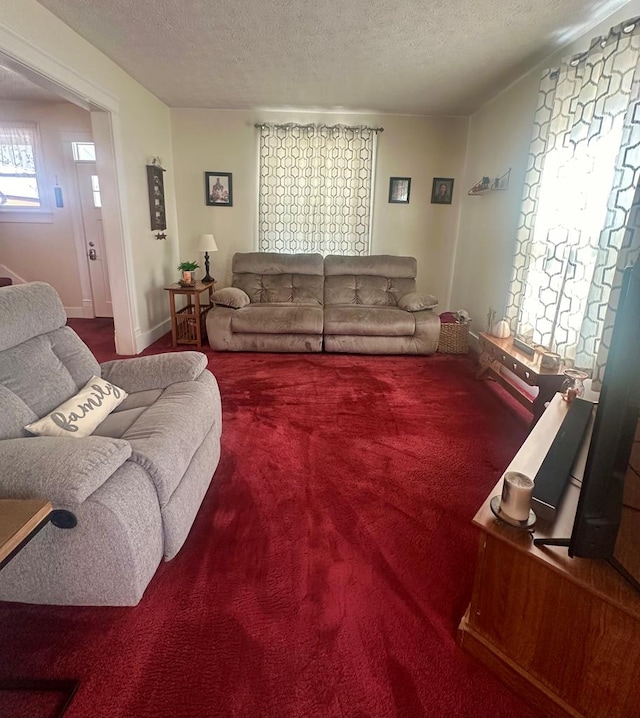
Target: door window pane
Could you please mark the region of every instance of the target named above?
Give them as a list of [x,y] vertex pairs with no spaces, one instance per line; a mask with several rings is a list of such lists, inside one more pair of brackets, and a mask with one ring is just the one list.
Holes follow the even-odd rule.
[[92,175],[91,178],[92,188],[94,207],[101,208],[101,198],[99,184],[99,180],[97,175]]

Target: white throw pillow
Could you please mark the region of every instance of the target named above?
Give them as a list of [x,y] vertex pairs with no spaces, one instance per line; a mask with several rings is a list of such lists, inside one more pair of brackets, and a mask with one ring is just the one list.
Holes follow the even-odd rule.
[[124,390],[97,376],[93,376],[78,393],[66,401],[46,416],[26,426],[26,430],[35,435],[40,436],[85,437],[91,435],[96,428],[128,395]]

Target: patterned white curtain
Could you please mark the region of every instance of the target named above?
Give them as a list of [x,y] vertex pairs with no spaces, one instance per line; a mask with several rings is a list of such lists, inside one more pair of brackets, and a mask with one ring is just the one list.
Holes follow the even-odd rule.
[[259,251],[302,253],[315,252],[323,254],[364,255],[369,254],[375,150],[377,133],[380,129],[365,127],[284,124],[259,124],[260,136],[259,245]]
[[0,127],[0,210],[20,210],[37,208],[41,206],[37,179],[35,150],[37,129],[35,123],[17,122],[1,122]]
[[35,124],[29,123],[23,123],[1,122],[0,127],[0,173],[15,175],[35,175],[36,171],[34,154],[35,138]]
[[[568,363],[594,371],[597,354],[611,327],[623,266],[639,249],[640,232],[626,232],[640,173],[640,17],[614,27],[607,36],[594,39],[587,53],[568,59],[559,69],[546,71],[542,78],[516,243],[516,249],[506,315],[517,334],[563,355]],[[606,349],[597,362],[606,362]],[[608,312],[609,300],[615,302]]]

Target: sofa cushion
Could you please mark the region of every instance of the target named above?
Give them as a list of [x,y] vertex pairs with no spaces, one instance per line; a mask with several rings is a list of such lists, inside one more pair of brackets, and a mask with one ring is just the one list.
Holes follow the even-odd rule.
[[253,253],[236,253],[232,259],[233,286],[242,289],[249,297],[252,303],[282,303],[323,304],[324,263],[321,254],[298,254],[251,252]]
[[94,375],[100,375],[100,367],[88,349],[71,329],[64,327],[43,335],[34,337],[17,346],[12,347],[0,353],[0,383],[19,397],[40,417],[47,414],[75,393]]
[[142,414],[146,409],[154,404],[160,397],[164,390],[162,389],[153,389],[131,393],[126,398],[94,431],[94,435],[106,436],[114,438],[121,438],[124,434]]
[[328,255],[324,262],[324,276],[351,275],[357,275],[380,276],[398,279],[398,278],[415,279],[417,272],[417,261],[414,257],[385,255],[352,256],[336,255]]
[[37,414],[18,396],[12,391],[0,384],[0,406],[2,409],[0,412],[0,440],[5,439],[9,439],[28,436],[24,426],[38,419]]
[[[10,290],[0,292],[0,326],[3,330],[0,334],[0,351],[16,346],[32,338],[49,332],[66,325],[66,314],[60,298],[54,289],[50,285],[40,282],[30,283],[12,286]],[[28,312],[23,311],[25,307],[29,308]]]
[[123,411],[115,411],[109,414],[96,428],[93,433],[94,436],[100,436],[114,438],[121,438],[124,434],[134,423],[147,408],[140,407]]
[[242,289],[235,287],[225,287],[213,293],[212,300],[215,305],[220,305],[232,308],[241,308],[250,303],[250,298]]
[[231,318],[231,328],[234,333],[277,334],[323,334],[323,310],[321,306],[294,304],[252,304],[234,312]]
[[323,277],[319,276],[300,274],[233,274],[233,286],[240,289],[248,295],[252,303],[296,303],[321,305],[323,300]]
[[414,315],[397,307],[350,305],[326,306],[324,313],[324,335],[386,336],[413,336],[415,329]]
[[395,278],[383,276],[361,275],[334,275],[325,277],[324,298],[325,306],[340,304],[396,306],[400,297],[415,290],[415,280],[407,278]]
[[284,253],[262,252],[235,253],[232,259],[232,272],[240,274],[255,274],[266,275],[289,274],[324,276],[324,261],[322,255],[315,253]]

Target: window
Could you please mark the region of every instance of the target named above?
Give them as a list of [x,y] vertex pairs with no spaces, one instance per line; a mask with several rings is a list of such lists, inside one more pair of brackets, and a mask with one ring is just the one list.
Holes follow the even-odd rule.
[[572,59],[557,70],[548,70],[542,78],[522,205],[507,312],[512,327],[522,339],[560,353],[566,362],[594,372],[598,380],[606,362],[606,350],[615,312],[615,304],[624,266],[640,254],[640,233],[629,230],[640,167],[640,22],[630,21],[613,28],[607,37],[593,39],[589,51]]
[[16,210],[20,211],[40,209],[42,205],[37,173],[37,159],[36,154],[37,134],[36,125],[32,123],[9,123],[3,122],[0,126],[0,210],[7,211]]
[[92,190],[94,207],[97,208],[101,208],[101,197],[100,193],[99,180],[97,175],[91,175]]
[[96,160],[95,144],[92,142],[87,142],[75,141],[71,143],[72,145],[73,158],[77,162],[95,162]]
[[260,135],[259,250],[275,252],[315,252],[323,254],[365,255],[369,253],[373,178],[377,129],[362,127],[284,124],[259,124]]

